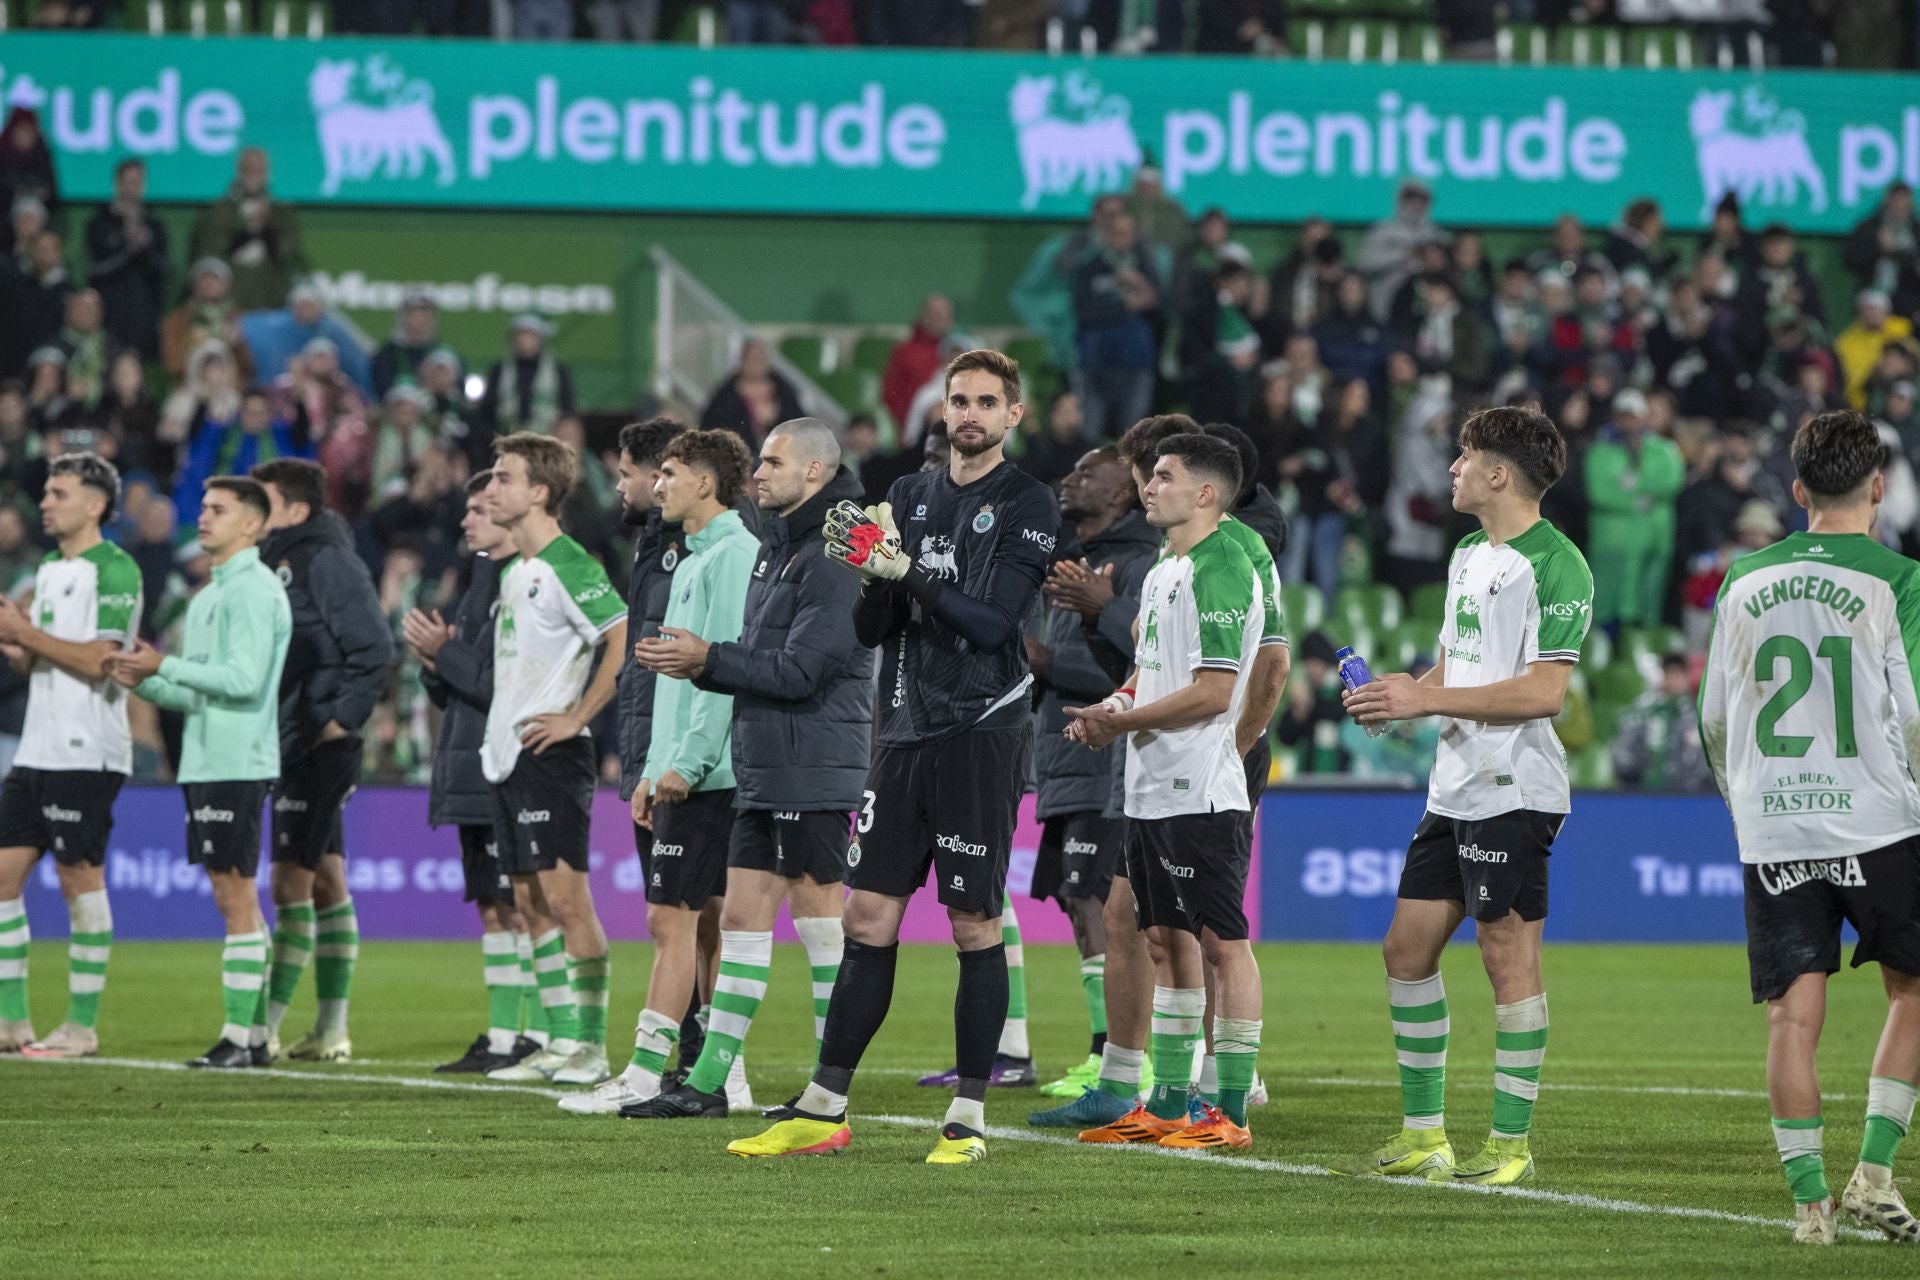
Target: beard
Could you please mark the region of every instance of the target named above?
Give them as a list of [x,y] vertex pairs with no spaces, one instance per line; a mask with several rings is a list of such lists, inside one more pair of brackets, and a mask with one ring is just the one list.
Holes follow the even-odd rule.
[[644,526],[655,509],[654,507],[636,508],[621,498],[620,503],[620,519],[623,526],[633,528]]
[[961,456],[970,458],[979,456],[1001,444],[1005,438],[1005,431],[996,435],[984,428],[980,428],[982,438],[978,444],[963,441],[960,435],[950,431],[948,438],[951,449]]

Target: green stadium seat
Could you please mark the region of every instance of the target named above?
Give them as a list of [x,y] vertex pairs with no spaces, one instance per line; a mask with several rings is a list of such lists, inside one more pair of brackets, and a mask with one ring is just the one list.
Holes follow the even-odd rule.
[[1404,672],[1410,667],[1414,658],[1420,651],[1416,642],[1404,628],[1397,627],[1374,633],[1367,648],[1355,647],[1367,660],[1370,670],[1377,675],[1389,672]]
[[1051,364],[1046,341],[1037,337],[1021,337],[1009,340],[1004,347],[1004,353],[1016,361],[1021,368],[1023,380],[1032,380],[1051,370]]
[[877,375],[883,374],[896,341],[884,335],[868,335],[857,339],[853,349],[851,364],[854,369],[871,372]]
[[1424,584],[1415,588],[1408,601],[1407,616],[1411,619],[1420,619],[1429,621],[1437,627],[1444,619],[1447,584],[1441,582]]
[[1372,629],[1390,629],[1398,627],[1403,620],[1404,612],[1401,599],[1396,589],[1383,582],[1342,588],[1333,601],[1332,615],[1339,623],[1347,625],[1364,625]]
[[1551,59],[1552,45],[1547,30],[1540,26],[1515,24],[1500,29],[1496,36],[1496,46],[1500,61],[1504,63],[1539,66],[1547,63]]
[[1436,659],[1439,651],[1438,628],[1437,624],[1426,619],[1410,618],[1393,630],[1398,642],[1404,644],[1407,657],[1405,665],[1410,665],[1414,657],[1424,656],[1430,661]]
[[1593,673],[1606,669],[1613,662],[1614,646],[1612,640],[1604,630],[1593,628],[1589,632],[1582,646],[1580,665],[1584,669]]
[[817,381],[833,369],[830,350],[825,339],[818,335],[790,335],[780,340],[779,353],[806,374]]
[[1289,641],[1295,646],[1299,645],[1307,633],[1320,628],[1325,620],[1325,601],[1318,589],[1308,583],[1282,583],[1280,591],[1282,604],[1285,610]]
[[1597,743],[1569,759],[1570,781],[1573,787],[1581,789],[1607,789],[1613,786],[1614,780],[1609,751],[1606,746]]
[[843,368],[815,376],[815,382],[848,413],[872,412],[877,408],[879,397],[879,378],[877,374],[849,368]]
[[714,5],[692,5],[682,15],[669,38],[671,43],[692,44],[702,44],[703,18],[706,30],[718,38],[723,38],[723,25]]
[[1696,65],[1697,55],[1691,31],[1685,28],[1652,27],[1630,29],[1627,35],[1624,58],[1626,65],[1653,69],[1672,68],[1687,69]]
[[1626,707],[1643,695],[1651,686],[1641,668],[1630,660],[1623,660],[1617,654],[1614,662],[1589,676],[1597,704],[1610,704],[1617,710]]

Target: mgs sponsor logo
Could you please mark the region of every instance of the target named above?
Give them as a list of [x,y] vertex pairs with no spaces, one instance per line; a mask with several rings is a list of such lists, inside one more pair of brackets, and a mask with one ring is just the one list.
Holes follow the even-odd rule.
[[581,589],[573,594],[574,601],[579,604],[585,604],[601,598],[611,593],[612,589],[610,582],[603,581]]
[[520,825],[532,825],[546,823],[551,821],[551,812],[547,810],[529,810],[523,808],[516,813],[516,823]]
[[965,842],[960,836],[943,834],[936,837],[936,843],[942,849],[972,857],[986,857],[988,847],[982,843]]
[[1838,859],[1762,864],[1756,866],[1757,877],[1770,896],[1777,896],[1808,882],[1821,881],[1844,887],[1867,887],[1858,856]]
[[1217,626],[1239,626],[1244,623],[1245,615],[1241,610],[1211,610],[1201,612],[1199,616],[1202,622]]
[[203,806],[193,811],[192,816],[195,821],[201,823],[232,823],[235,819],[235,811],[228,809],[221,809],[208,806]]
[[1509,860],[1509,854],[1505,851],[1484,849],[1474,844],[1467,844],[1459,846],[1458,855],[1463,861],[1491,864],[1504,864]]
[[1561,620],[1570,620],[1588,615],[1591,611],[1590,601],[1578,600],[1576,601],[1559,601],[1547,603],[1541,606],[1543,614]]
[[1054,536],[1044,534],[1037,530],[1029,529],[1022,529],[1022,539],[1035,543],[1045,552],[1051,554],[1057,544]]

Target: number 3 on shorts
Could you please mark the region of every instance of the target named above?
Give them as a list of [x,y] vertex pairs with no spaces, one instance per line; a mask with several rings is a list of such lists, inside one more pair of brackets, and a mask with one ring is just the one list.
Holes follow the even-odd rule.
[[870,789],[863,792],[863,800],[858,820],[856,826],[856,832],[863,834],[869,832],[874,822],[874,816],[873,807],[876,793]]

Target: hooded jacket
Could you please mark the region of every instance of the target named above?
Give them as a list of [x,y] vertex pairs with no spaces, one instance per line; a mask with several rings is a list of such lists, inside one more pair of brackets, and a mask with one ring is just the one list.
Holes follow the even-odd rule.
[[735,696],[732,750],[737,809],[783,811],[850,811],[860,806],[866,784],[872,741],[874,653],[857,642],[853,618],[860,593],[860,578],[827,560],[822,529],[827,511],[840,500],[859,501],[863,491],[857,476],[843,466],[824,488],[787,517],[764,515],[766,539],[747,590],[744,628],[738,641],[713,644],[696,687]]
[[494,821],[493,789],[483,775],[480,753],[492,694],[494,608],[498,595],[501,563],[478,555],[469,560],[469,579],[453,618],[454,634],[438,651],[434,667],[421,675],[429,697],[444,713],[432,763],[429,824],[487,825]]
[[[1037,784],[1037,817],[1042,821],[1065,814],[1100,811],[1108,804],[1117,749],[1113,745],[1096,753],[1064,739],[1065,707],[1095,704],[1112,692],[1117,680],[1096,659],[1082,615],[1049,604],[1045,607],[1044,636],[1049,658],[1035,721],[1034,761]],[[1083,558],[1096,569],[1111,565],[1117,594],[1123,583],[1132,582],[1137,601],[1138,583],[1157,555],[1162,535],[1136,510],[1127,513],[1105,530],[1066,552],[1069,558]]]
[[342,517],[331,511],[321,511],[301,524],[275,530],[261,547],[261,561],[281,579],[292,612],[293,634],[281,678],[279,727],[282,769],[291,769],[318,743],[323,727],[332,720],[351,733],[359,733],[384,690],[395,656],[393,639],[370,574],[354,550],[351,532]]

